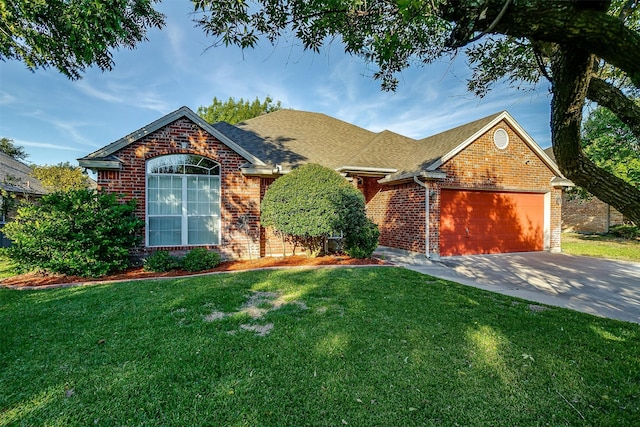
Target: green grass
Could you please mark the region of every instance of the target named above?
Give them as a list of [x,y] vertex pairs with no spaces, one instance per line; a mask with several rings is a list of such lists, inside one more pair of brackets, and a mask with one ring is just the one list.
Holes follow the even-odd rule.
[[[415,426],[436,425],[493,426],[574,425],[611,426],[636,425],[640,419],[640,325],[599,318],[559,308],[532,310],[528,302],[432,278],[399,268],[334,269],[262,271],[37,291],[0,290],[0,425],[12,425],[279,426],[290,425]],[[254,319],[240,309],[256,291],[273,293],[274,302],[257,302],[254,310],[265,309],[264,318]],[[248,325],[273,327],[264,337],[247,329]]]
[[562,240],[562,250],[568,254],[589,256],[614,259],[626,260],[640,262],[640,240],[632,240],[597,234],[585,235],[574,233],[563,233],[561,238]]
[[16,273],[13,262],[5,255],[4,250],[0,249],[0,280],[9,277],[14,276]]

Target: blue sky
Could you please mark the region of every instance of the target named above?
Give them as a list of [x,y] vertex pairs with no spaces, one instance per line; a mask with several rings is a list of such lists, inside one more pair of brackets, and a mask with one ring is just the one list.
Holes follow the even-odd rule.
[[506,109],[543,148],[550,146],[549,107],[550,98],[547,87],[540,87],[534,92],[526,92],[499,86],[483,99],[478,99],[466,91],[465,80],[471,74],[462,56],[452,62],[447,60],[424,67],[412,67],[399,75],[400,85],[396,93],[381,92],[379,82],[372,79],[373,69],[359,58],[346,55],[338,42],[328,46],[318,54],[303,51],[294,40],[281,40],[276,47],[264,42],[256,49],[242,52],[239,48],[210,48],[214,40],[205,37],[201,29],[195,27],[190,16],[191,4],[188,0],[164,0],[158,8],[168,16],[164,29],[149,31],[148,42],[141,43],[135,50],[118,50],[114,55],[116,64],[112,72],[89,69],[80,81],[71,81],[53,69],[31,72],[19,61],[0,62],[0,137],[9,137],[31,154],[27,161],[38,164],[54,164],[67,161],[77,165],[76,159],[114,141],[184,105],[196,110],[200,105],[209,105],[214,96],[225,101],[228,97],[251,99],[269,97],[282,102],[283,107],[324,113],[373,131],[390,130],[413,138],[421,138]]

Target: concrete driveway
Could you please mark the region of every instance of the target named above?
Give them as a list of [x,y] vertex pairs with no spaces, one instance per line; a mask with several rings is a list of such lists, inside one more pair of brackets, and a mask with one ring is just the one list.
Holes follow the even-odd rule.
[[424,255],[380,246],[374,253],[393,263],[426,274],[471,286],[544,304],[567,308],[604,317],[640,323],[640,263],[610,260],[544,252],[448,257],[435,261],[428,260]]

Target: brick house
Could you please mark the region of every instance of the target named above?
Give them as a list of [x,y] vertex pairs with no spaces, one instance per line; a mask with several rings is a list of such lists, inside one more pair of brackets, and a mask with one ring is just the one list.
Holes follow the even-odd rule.
[[322,114],[282,109],[233,126],[223,122],[210,125],[185,106],[123,138],[79,160],[80,165],[97,171],[98,187],[138,200],[137,213],[146,222],[143,253],[158,249],[183,251],[199,245],[214,249],[228,258],[246,258],[282,254],[282,241],[260,226],[260,202],[268,186],[281,175],[304,163],[317,163],[336,170],[363,192],[367,205],[367,213],[381,228],[380,244],[425,254],[431,257],[467,254],[549,250],[559,252],[562,188],[571,183],[562,176],[555,164],[509,114],[505,111],[421,140],[412,139],[387,131],[375,133]]

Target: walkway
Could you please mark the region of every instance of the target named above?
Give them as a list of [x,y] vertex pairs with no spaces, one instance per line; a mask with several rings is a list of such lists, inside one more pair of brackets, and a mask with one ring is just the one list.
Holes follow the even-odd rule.
[[544,252],[446,257],[436,261],[429,260],[424,255],[380,246],[374,254],[396,264],[421,273],[479,288],[544,304],[567,308],[604,317],[632,322],[640,323],[640,263],[602,259]]

